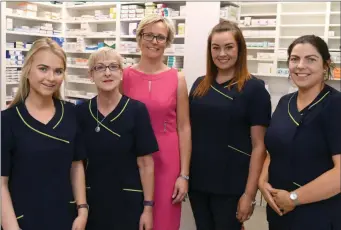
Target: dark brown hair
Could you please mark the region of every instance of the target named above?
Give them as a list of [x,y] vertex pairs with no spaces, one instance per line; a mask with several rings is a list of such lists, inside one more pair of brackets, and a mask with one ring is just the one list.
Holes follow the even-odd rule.
[[214,26],[208,38],[207,45],[206,75],[195,90],[192,96],[202,96],[206,94],[215,77],[217,76],[218,72],[218,67],[214,64],[212,56],[211,49],[212,38],[215,33],[232,32],[238,48],[238,57],[235,66],[235,77],[231,81],[227,87],[237,83],[238,91],[241,91],[246,81],[251,78],[247,68],[247,50],[245,40],[241,31],[235,23],[226,20],[222,20],[215,26]]
[[289,67],[289,62],[292,51],[295,46],[299,44],[307,44],[307,43],[315,47],[319,54],[321,55],[323,63],[323,66],[328,67],[328,72],[327,70],[328,75],[326,80],[328,80],[331,75],[331,65],[329,62],[331,61],[331,57],[328,46],[325,41],[321,38],[317,36],[313,35],[305,35],[296,39],[292,42],[288,48],[287,52],[288,56],[287,63]]

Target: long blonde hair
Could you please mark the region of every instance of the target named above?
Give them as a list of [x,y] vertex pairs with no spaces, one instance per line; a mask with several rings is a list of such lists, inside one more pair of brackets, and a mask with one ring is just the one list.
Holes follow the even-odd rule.
[[[62,48],[58,45],[58,43],[49,38],[43,38],[36,40],[27,54],[23,65],[19,84],[19,88],[17,93],[13,100],[10,104],[9,107],[14,107],[17,103],[21,102],[25,102],[24,101],[29,94],[30,88],[29,79],[28,81],[28,76],[31,70],[33,61],[35,54],[41,50],[49,50],[62,59],[64,70],[66,69],[66,55]],[[53,93],[53,97],[58,99],[62,98],[61,97],[60,89]]]

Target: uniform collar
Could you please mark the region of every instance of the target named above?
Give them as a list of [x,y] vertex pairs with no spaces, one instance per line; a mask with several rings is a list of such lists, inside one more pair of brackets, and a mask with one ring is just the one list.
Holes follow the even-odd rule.
[[53,99],[55,109],[55,113],[51,119],[47,124],[44,124],[33,117],[32,117],[28,111],[24,101],[16,105],[17,110],[18,114],[20,114],[22,119],[27,123],[33,127],[36,127],[37,129],[42,128],[49,128],[56,129],[60,124],[64,117],[64,104],[61,100],[54,98]]
[[324,100],[324,99],[328,97],[332,90],[330,86],[326,85],[325,85],[321,92],[318,95],[311,103],[302,110],[298,111],[297,105],[297,101],[298,91],[293,94],[292,94],[288,102],[288,114],[293,122],[298,126],[299,126],[302,121],[303,117],[304,116],[305,116],[312,111],[320,106]]

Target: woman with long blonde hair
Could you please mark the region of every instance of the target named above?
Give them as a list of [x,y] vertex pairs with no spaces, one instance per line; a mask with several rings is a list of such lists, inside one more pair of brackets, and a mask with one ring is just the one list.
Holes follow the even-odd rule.
[[[26,57],[23,67],[18,92],[8,109],[1,112],[2,125],[1,130],[1,194],[1,212],[2,226],[4,230],[18,229],[51,230],[71,229],[76,230],[84,230],[87,219],[88,207],[86,202],[84,172],[82,161],[86,157],[77,125],[75,109],[72,104],[61,101],[59,90],[65,76],[66,64],[66,56],[59,44],[48,38],[42,38],[35,42]],[[76,207],[79,211],[76,217]]]

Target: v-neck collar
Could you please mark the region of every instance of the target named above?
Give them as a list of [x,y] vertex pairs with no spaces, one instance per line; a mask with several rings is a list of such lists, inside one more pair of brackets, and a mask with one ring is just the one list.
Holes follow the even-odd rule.
[[27,123],[34,127],[39,128],[37,129],[41,128],[56,129],[62,120],[64,116],[64,107],[63,102],[58,99],[53,98],[54,105],[55,109],[55,113],[51,119],[45,124],[34,118],[29,112],[26,107],[25,102],[21,102],[21,103],[17,105],[18,110],[22,117],[25,121]]
[[[118,118],[123,112],[128,103],[129,99],[127,96],[123,95],[122,96],[116,107],[107,115],[103,122],[103,123],[112,122]],[[91,110],[94,116],[97,118],[97,96],[90,100],[92,101],[88,103],[91,103]],[[98,120],[101,121],[102,121],[104,117],[103,114],[102,115],[100,111],[98,111]]]
[[303,117],[304,117],[310,112],[318,106],[320,102],[321,102],[330,94],[331,90],[330,86],[326,85],[325,85],[321,92],[318,95],[311,103],[302,110],[300,111],[298,110],[297,103],[298,91],[293,94],[292,94],[288,102],[288,114],[291,119],[296,125],[297,126],[299,126],[302,121]]
[[234,88],[235,84],[232,85],[231,88],[229,88],[227,87],[232,80],[232,79],[222,83],[218,83],[215,79],[212,83],[210,87],[217,93],[218,93],[223,96],[232,101],[233,101],[236,95],[235,92]]
[[[111,133],[121,138],[120,134],[114,131],[110,128],[109,127],[110,124],[118,120],[118,119],[122,114],[125,110],[130,100],[130,98],[129,98],[124,95],[123,94],[118,104],[114,109],[114,110],[107,115],[104,120],[104,116],[97,110],[97,96],[90,100],[89,101],[89,111],[92,117],[95,121],[97,123],[98,127],[100,126],[102,127]],[[98,113],[98,118],[97,115],[97,111]]]

